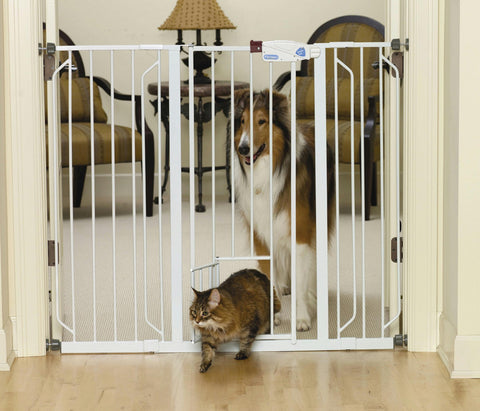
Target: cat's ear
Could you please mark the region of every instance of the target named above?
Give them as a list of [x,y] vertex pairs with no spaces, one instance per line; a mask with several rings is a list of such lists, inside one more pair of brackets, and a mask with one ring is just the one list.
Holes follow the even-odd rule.
[[192,287],[191,287],[196,296],[197,296],[197,298],[200,293]]
[[210,309],[214,309],[219,305],[221,298],[219,291],[216,288],[212,290],[209,297],[208,304]]

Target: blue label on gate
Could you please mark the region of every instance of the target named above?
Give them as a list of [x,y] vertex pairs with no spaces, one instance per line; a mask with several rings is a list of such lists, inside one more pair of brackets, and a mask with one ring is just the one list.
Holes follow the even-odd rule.
[[301,57],[305,57],[306,56],[306,52],[304,47],[299,47],[301,48],[297,49],[296,54]]
[[266,60],[278,60],[279,58],[279,56],[274,54],[266,54],[262,57]]

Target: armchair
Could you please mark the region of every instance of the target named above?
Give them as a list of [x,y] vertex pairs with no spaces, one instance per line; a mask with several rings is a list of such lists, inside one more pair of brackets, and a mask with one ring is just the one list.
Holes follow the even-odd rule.
[[[83,61],[79,51],[72,51],[73,65],[77,68],[72,73],[72,137],[73,155],[72,159],[73,173],[73,207],[80,207],[87,167],[92,165],[90,145],[90,77],[86,75]],[[111,164],[111,125],[107,123],[107,115],[102,106],[100,95],[100,87],[111,97],[112,92],[115,100],[131,101],[131,95],[112,90],[110,83],[105,79],[94,76],[93,83],[95,164]],[[146,216],[153,216],[154,162],[154,141],[153,134],[145,121],[145,155],[146,185]],[[59,83],[61,106],[61,135],[62,167],[69,167],[68,149],[69,141],[68,107],[68,79],[61,74]],[[115,163],[132,163],[132,128],[114,125],[115,151]],[[142,134],[141,96],[135,94],[135,162],[142,162]],[[61,45],[75,45],[70,37],[63,31],[59,29],[59,41]],[[65,61],[68,57],[68,52],[60,52],[60,60]]]
[[[370,205],[377,205],[377,189],[376,162],[380,160],[379,140],[376,136],[375,129],[379,120],[378,116],[379,76],[378,72],[371,65],[378,60],[378,50],[365,48],[363,62],[365,107],[364,128],[365,182],[365,219],[370,220]],[[341,41],[365,42],[370,41],[384,41],[384,27],[378,21],[362,16],[344,16],[329,21],[319,27],[308,40],[310,44],[315,43]],[[350,163],[351,159],[350,144],[351,133],[350,116],[350,81],[349,74],[339,67],[338,74],[339,163]],[[313,60],[304,60],[301,64],[301,70],[297,71],[296,82],[296,105],[298,122],[306,122],[314,120],[314,93]],[[338,50],[338,58],[351,68],[355,77],[355,106],[354,143],[355,147],[354,160],[355,164],[360,164],[360,142],[361,138],[360,119],[360,83],[357,79],[360,75],[360,49],[345,48]],[[333,49],[327,49],[326,58],[327,131],[327,139],[330,146],[335,149],[335,121],[334,80]],[[290,72],[281,74],[275,83],[274,88],[279,92],[290,80]]]

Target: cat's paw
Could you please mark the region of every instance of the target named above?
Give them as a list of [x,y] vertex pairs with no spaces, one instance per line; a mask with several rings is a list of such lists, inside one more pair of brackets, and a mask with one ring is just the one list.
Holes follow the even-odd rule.
[[289,287],[285,285],[279,285],[279,289],[280,295],[290,295],[291,293],[290,287]]
[[299,331],[308,331],[311,327],[311,321],[307,319],[297,319],[296,324],[296,330]]
[[243,360],[248,358],[249,354],[249,353],[243,350],[242,350],[238,352],[235,357],[235,360]]
[[281,322],[280,317],[280,316],[278,313],[274,315],[274,322],[275,326],[279,326]]
[[210,362],[206,362],[201,364],[199,369],[200,373],[205,373],[210,367],[212,363],[211,360]]

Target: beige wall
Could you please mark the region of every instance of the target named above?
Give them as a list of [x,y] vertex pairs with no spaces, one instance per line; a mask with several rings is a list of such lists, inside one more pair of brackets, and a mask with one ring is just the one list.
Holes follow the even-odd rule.
[[[386,6],[384,0],[349,0],[333,2],[328,0],[309,0],[298,2],[287,0],[248,1],[218,0],[219,4],[225,13],[238,28],[234,30],[222,30],[222,39],[225,45],[248,45],[250,40],[264,40],[285,39],[306,42],[314,31],[322,24],[332,18],[350,14],[365,15],[384,23]],[[75,0],[63,0],[58,3],[58,15],[59,27],[67,32],[76,44],[174,44],[176,40],[176,31],[160,31],[156,28],[163,23],[175,6],[176,0],[144,0],[137,2],[126,0],[85,0],[80,2]],[[115,87],[119,90],[129,93],[131,89],[130,66],[130,55],[118,53],[116,57],[116,69],[120,73],[115,79]],[[217,114],[217,133],[216,152],[217,164],[223,164],[225,155],[224,146],[226,121],[222,114]],[[258,89],[268,87],[268,66],[255,55],[254,70],[254,88]],[[248,52],[236,57],[235,74],[236,80],[249,81],[249,67]],[[94,74],[110,79],[109,55],[97,53],[95,57]],[[216,79],[230,79],[230,55],[225,53],[219,57],[215,67]],[[116,121],[126,125],[130,124],[130,106],[126,103],[120,103],[115,106]],[[147,68],[155,60],[155,52],[137,53],[138,63],[136,70],[140,72],[140,67]],[[183,163],[188,165],[188,122],[183,118],[182,125]],[[205,127],[204,156],[206,164],[211,161],[211,146],[209,141],[210,123]],[[157,122],[153,115],[153,108],[146,100],[147,121],[157,137]],[[283,72],[290,69],[289,64],[274,66],[273,82]],[[214,31],[207,32],[202,35],[202,40],[212,45],[214,36]],[[184,41],[190,43],[195,41],[195,34],[191,31],[184,33]],[[168,80],[167,57],[162,65],[162,80]],[[186,79],[188,75],[188,69],[182,64],[181,78]],[[146,83],[156,80],[156,73],[146,77]],[[110,105],[108,98],[104,98],[104,106],[109,113]],[[140,76],[137,74],[136,91],[140,90]],[[205,188],[208,194],[209,177],[207,173]],[[217,189],[223,189],[227,186],[222,180]],[[87,202],[90,194],[87,186],[85,197]]]
[[478,129],[478,111],[476,102],[480,93],[480,85],[477,74],[480,70],[480,54],[474,51],[478,49],[476,42],[476,17],[480,12],[480,4],[474,0],[447,0],[445,4],[445,111],[444,115],[445,145],[444,167],[445,172],[444,201],[444,308],[441,324],[441,340],[440,350],[453,376],[480,376],[480,305],[478,301],[480,289],[478,262],[478,234],[480,230],[480,220],[477,215],[480,204],[480,162],[477,157],[480,152],[480,141]]

